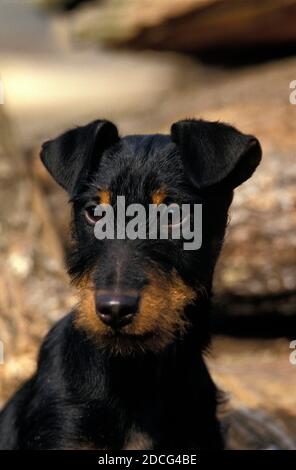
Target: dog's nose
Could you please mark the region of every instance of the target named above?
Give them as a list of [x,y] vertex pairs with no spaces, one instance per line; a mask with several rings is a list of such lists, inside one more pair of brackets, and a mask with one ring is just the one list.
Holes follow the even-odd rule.
[[133,317],[136,313],[138,308],[139,302],[139,295],[108,294],[97,294],[96,299],[96,310],[98,315],[103,322],[109,326],[113,328],[120,328],[126,325],[131,322]]

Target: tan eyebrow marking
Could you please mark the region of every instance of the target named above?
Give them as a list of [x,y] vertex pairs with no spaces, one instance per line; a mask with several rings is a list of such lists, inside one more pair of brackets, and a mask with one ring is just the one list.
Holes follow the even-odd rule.
[[100,204],[111,204],[111,192],[108,190],[99,190],[97,194],[100,199]]
[[159,205],[160,204],[164,201],[167,196],[167,195],[166,191],[162,188],[160,188],[153,192],[152,196],[152,200],[153,204]]

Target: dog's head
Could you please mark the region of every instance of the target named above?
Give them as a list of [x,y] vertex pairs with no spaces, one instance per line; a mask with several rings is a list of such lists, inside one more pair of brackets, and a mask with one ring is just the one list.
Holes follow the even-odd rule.
[[[256,138],[241,133],[229,125],[198,120],[184,120],[173,124],[170,135],[142,135],[119,137],[116,126],[109,121],[100,120],[72,130],[43,145],[41,156],[43,162],[55,180],[69,193],[73,208],[73,230],[74,246],[69,261],[69,272],[78,289],[79,303],[76,315],[76,326],[83,329],[97,340],[99,346],[124,354],[149,350],[155,352],[162,350],[194,324],[202,331],[204,322],[200,306],[210,294],[213,271],[222,245],[227,219],[227,211],[232,199],[233,189],[251,176],[261,159],[261,148]],[[153,212],[157,230],[150,235],[150,207],[162,210]],[[139,236],[129,236],[117,227],[119,218],[124,227]],[[140,204],[145,214],[143,219],[131,204]],[[107,236],[97,237],[95,229],[104,228]],[[196,227],[194,219],[202,206],[202,215]],[[183,231],[185,225],[189,231],[186,246]],[[119,207],[124,199],[125,208]],[[97,211],[98,206],[106,210]],[[183,213],[185,206],[189,211]]]

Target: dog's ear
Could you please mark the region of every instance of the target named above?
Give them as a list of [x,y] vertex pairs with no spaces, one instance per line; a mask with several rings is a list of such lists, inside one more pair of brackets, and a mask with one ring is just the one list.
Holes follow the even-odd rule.
[[250,135],[246,135],[240,132],[233,127],[219,122],[209,122],[201,120],[184,120],[173,124],[171,130],[171,136],[178,148],[182,157],[185,169],[192,183],[199,189],[207,188],[216,185],[233,189],[242,183],[250,177],[260,162],[262,153],[260,144],[256,138]]
[[119,140],[118,131],[114,124],[105,120],[96,120],[90,124],[70,130],[52,140],[45,142],[42,147],[41,154],[41,160],[49,172],[58,183],[71,195],[73,195],[75,186],[79,178],[86,177],[98,162],[101,155],[105,150],[114,144]]

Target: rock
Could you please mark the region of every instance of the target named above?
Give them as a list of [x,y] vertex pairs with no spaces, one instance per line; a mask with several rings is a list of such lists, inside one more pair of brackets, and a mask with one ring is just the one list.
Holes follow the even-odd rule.
[[227,398],[231,398],[233,408],[239,408],[243,403],[248,407],[254,409],[261,409],[271,413],[282,412],[296,414],[295,402],[296,398],[293,394],[285,393],[285,389],[294,390],[296,383],[295,365],[290,362],[292,350],[290,340],[280,339],[275,340],[265,339],[256,340],[247,338],[246,339],[230,338],[226,336],[216,336],[213,341],[211,353],[207,360],[211,370],[220,388],[229,394]]
[[0,340],[4,350],[4,362],[1,366],[0,399],[2,400],[26,377],[32,372],[35,366],[35,355],[41,338],[46,332],[50,325],[69,309],[74,302],[69,288],[67,291],[67,281],[64,269],[64,256],[62,247],[44,197],[38,183],[29,176],[27,163],[18,145],[10,123],[1,106],[0,111],[0,207],[1,215],[0,238],[0,263],[1,267],[0,290]]
[[79,4],[86,3],[86,1],[92,1],[90,0],[36,0],[36,2],[47,7],[49,7],[55,9],[71,10],[77,7]]
[[296,401],[294,391],[296,384],[295,366],[289,360],[291,352],[290,342],[283,339],[269,340],[232,339],[225,337],[216,337],[213,342],[212,352],[208,357],[207,361],[215,381],[224,395],[224,401],[220,407],[220,418],[223,422],[225,427],[227,448],[234,449],[275,449],[296,449]]
[[296,446],[296,441],[293,436],[280,421],[266,412],[259,410],[253,410],[243,406],[240,409],[230,411],[223,422],[227,430],[226,435],[226,448],[230,450],[295,450]]
[[198,52],[219,48],[236,48],[263,45],[292,43],[296,38],[295,20],[296,16],[296,2],[289,0],[266,0],[262,2],[238,2],[234,0],[223,0],[218,2],[214,0],[173,0],[169,2],[165,0],[149,0],[142,2],[135,0],[106,0],[85,8],[79,9],[73,18],[74,31],[81,38],[105,44],[112,47],[116,46],[192,52]]

